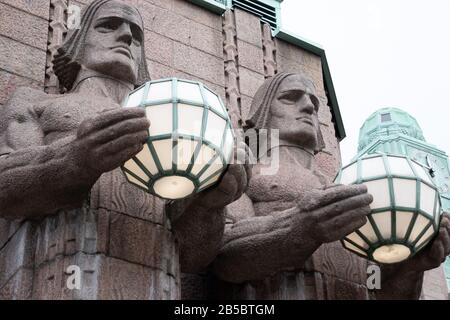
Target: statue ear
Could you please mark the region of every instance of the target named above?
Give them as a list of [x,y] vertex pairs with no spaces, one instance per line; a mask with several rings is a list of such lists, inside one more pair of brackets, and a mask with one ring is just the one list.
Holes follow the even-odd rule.
[[314,151],[315,155],[316,154],[322,151],[326,147],[325,142],[323,138],[323,135],[320,127],[320,123],[319,122],[317,133],[317,142],[316,147]]
[[136,88],[147,82],[151,80],[150,73],[149,75],[148,67],[145,56],[145,47],[144,43],[142,43],[141,54],[142,59],[141,60],[138,69],[138,74],[135,85]]

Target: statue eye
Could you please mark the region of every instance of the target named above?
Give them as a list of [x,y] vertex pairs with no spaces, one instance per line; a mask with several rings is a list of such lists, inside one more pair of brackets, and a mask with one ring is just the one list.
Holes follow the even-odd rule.
[[101,32],[108,32],[113,31],[118,29],[122,23],[122,19],[110,18],[106,20],[103,20],[105,21],[99,23],[96,27],[97,30]]
[[131,30],[133,38],[133,41],[135,45],[139,46],[142,44],[143,40],[143,34],[140,28],[137,26],[133,24],[131,26]]
[[281,94],[278,98],[278,100],[284,104],[293,104],[300,99],[304,94],[304,92],[300,91],[295,91],[291,90],[293,91],[288,91]]
[[318,98],[316,96],[312,95],[311,94],[310,98],[314,106],[315,113],[316,112],[318,112],[320,106],[320,102]]

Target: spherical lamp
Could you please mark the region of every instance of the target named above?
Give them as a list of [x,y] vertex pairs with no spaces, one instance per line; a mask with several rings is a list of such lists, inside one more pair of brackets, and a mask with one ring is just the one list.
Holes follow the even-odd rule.
[[397,263],[407,259],[414,255],[427,245],[436,234],[439,228],[441,213],[441,206],[439,194],[429,175],[429,169],[414,161],[404,156],[377,154],[362,157],[342,168],[338,174],[335,182],[342,184],[365,184],[375,200],[370,204],[371,212],[368,216],[368,221],[363,227],[345,237],[342,241],[343,246],[349,250],[372,261],[386,264]]
[[149,138],[142,151],[123,165],[122,169],[129,182],[145,191],[166,199],[180,199],[201,191],[217,183],[230,162],[234,143],[234,137],[229,116],[219,96],[205,86],[198,82],[173,78],[148,82],[129,94],[123,107],[139,107],[144,108],[151,123],[149,130]]

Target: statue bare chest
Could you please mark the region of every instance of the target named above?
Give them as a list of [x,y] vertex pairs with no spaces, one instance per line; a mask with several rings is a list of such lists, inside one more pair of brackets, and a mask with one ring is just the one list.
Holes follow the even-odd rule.
[[95,117],[102,112],[115,106],[118,107],[113,101],[107,98],[100,98],[92,99],[92,97],[86,97],[80,94],[69,94],[45,100],[35,105],[34,110],[37,116],[37,120],[40,126],[44,136],[44,143],[49,144],[57,140],[62,139],[75,134],[79,126],[84,120]]
[[320,188],[322,184],[318,176],[312,171],[302,167],[284,166],[281,163],[277,174],[273,175],[264,175],[258,174],[253,176],[250,182],[247,194],[251,199],[254,205],[256,215],[266,215],[278,211],[282,211],[292,207],[297,202],[304,197],[307,192],[313,189]]

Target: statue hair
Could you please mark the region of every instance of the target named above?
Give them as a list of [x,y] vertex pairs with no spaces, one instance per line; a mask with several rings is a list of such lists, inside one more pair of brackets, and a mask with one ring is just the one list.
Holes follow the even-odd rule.
[[[58,49],[53,61],[53,70],[60,83],[66,90],[70,91],[72,88],[81,68],[80,60],[82,45],[85,41],[86,36],[94,19],[95,15],[101,7],[112,0],[95,0],[86,7],[83,12],[79,28],[69,31],[63,45]],[[135,84],[135,87],[139,86],[149,80],[150,80],[150,77],[145,57],[145,47],[143,42],[141,46],[142,54],[142,58],[138,70],[137,80]]]

